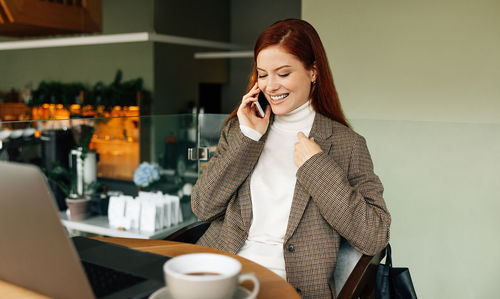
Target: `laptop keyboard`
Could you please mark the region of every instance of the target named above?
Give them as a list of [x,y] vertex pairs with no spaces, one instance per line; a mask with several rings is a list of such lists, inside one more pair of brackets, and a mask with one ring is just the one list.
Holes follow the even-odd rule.
[[129,274],[121,272],[94,264],[83,261],[81,261],[88,278],[93,291],[96,297],[103,297],[113,293],[144,281],[147,279],[139,277]]

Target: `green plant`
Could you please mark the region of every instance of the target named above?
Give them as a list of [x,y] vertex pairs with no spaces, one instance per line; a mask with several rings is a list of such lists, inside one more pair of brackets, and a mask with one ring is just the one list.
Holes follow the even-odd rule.
[[42,81],[37,89],[32,92],[32,97],[28,105],[31,107],[39,106],[45,103],[52,104],[62,104],[66,108],[73,104],[79,104],[80,98],[80,93],[85,90],[85,86],[80,83],[64,83],[52,81],[48,82]]
[[[65,83],[53,81],[42,81],[39,85],[37,89],[33,90],[31,99],[28,105],[32,107],[40,106],[45,103],[52,104],[61,104],[67,108],[73,104],[79,104],[90,105],[95,108],[100,105],[104,106],[106,111],[110,111],[115,106],[137,106],[138,94],[142,96],[146,102],[150,101],[149,96],[149,92],[144,89],[143,84],[143,79],[139,78],[126,81],[122,81],[123,77],[122,71],[118,70],[115,75],[114,79],[109,85],[100,81],[91,87],[82,83]],[[83,95],[83,104],[81,101],[80,95]]]
[[117,105],[126,106],[132,106],[137,105],[137,99],[138,93],[145,93],[143,86],[143,80],[140,78],[122,82],[123,74],[121,70],[118,70],[112,83],[107,85],[100,81],[94,85],[86,99],[86,103],[95,106],[103,105],[108,110]]
[[94,132],[95,130],[95,126],[81,125],[81,135],[80,140],[75,140],[77,144],[79,144],[82,149],[81,159],[84,161],[89,150],[90,143]]
[[[77,178],[70,169],[67,168],[59,162],[54,162],[49,169],[43,168],[42,170],[45,175],[49,181],[55,184],[64,194],[68,199],[84,197],[82,194],[73,194],[72,190]],[[85,192],[94,191],[102,189],[102,184],[97,181],[88,184],[84,184],[84,188]]]
[[[76,198],[83,198],[89,191],[98,190],[101,186],[98,182],[93,182],[87,185],[83,180],[84,175],[83,173],[85,166],[85,162],[89,149],[90,142],[94,131],[94,127],[86,125],[79,125],[77,130],[73,130],[74,138],[78,148],[81,148],[81,152],[80,157],[82,165],[81,166],[81,173],[79,175],[70,169],[66,168],[61,162],[55,162],[47,169],[43,169],[44,172],[48,180],[54,183],[69,199]],[[79,177],[82,181],[82,194],[78,194],[77,181]]]
[[67,197],[70,195],[72,180],[73,182],[71,171],[64,166],[60,162],[56,161],[48,168],[42,168],[42,170],[49,181],[54,183]]

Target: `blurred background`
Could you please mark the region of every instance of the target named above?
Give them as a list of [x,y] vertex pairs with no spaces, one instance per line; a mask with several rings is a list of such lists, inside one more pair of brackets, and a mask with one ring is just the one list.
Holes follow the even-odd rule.
[[[158,162],[168,179],[164,184],[170,193],[195,182],[206,161],[186,158],[187,148],[206,148],[213,153],[221,123],[240,100],[246,88],[252,61],[251,47],[258,34],[275,21],[286,18],[301,18],[311,23],[318,31],[326,49],[344,111],[353,128],[367,139],[377,173],[384,184],[386,201],[392,215],[391,239],[394,266],[409,266],[417,293],[422,298],[497,298],[500,260],[499,216],[500,198],[498,194],[500,159],[500,2],[492,0],[395,1],[261,0],[253,1],[219,0],[210,1],[130,0],[19,1],[4,0],[0,13],[0,159],[34,163],[50,170],[49,162],[67,160],[69,151],[83,142],[74,138],[91,126],[88,148],[98,154],[96,177],[111,189],[134,192],[133,174],[141,161]],[[16,42],[82,37],[104,37],[94,44],[61,46],[36,45],[29,48]],[[66,15],[66,23],[50,24],[51,14]],[[118,34],[126,40],[110,44],[111,36]],[[34,5],[23,14],[22,3]],[[60,5],[56,10],[48,10],[42,5]],[[60,12],[62,6],[69,6],[74,11]]]

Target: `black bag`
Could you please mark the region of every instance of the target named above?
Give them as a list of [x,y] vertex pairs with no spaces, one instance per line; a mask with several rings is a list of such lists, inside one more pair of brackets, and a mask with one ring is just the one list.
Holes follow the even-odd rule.
[[386,260],[386,264],[379,264],[376,277],[376,286],[375,299],[392,299],[396,298],[401,299],[415,299],[417,298],[408,268],[393,268],[392,265],[391,248],[389,244],[386,249],[387,253]]

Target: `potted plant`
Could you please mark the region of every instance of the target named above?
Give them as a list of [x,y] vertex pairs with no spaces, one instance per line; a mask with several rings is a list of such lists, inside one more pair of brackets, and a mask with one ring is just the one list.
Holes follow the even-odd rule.
[[[79,221],[85,219],[87,215],[90,199],[90,194],[95,190],[96,176],[96,154],[94,151],[90,151],[89,146],[95,128],[82,122],[81,124],[72,126],[73,135],[76,142],[79,146],[71,151],[70,155],[71,181],[71,188],[69,194],[66,199],[66,203],[70,212],[70,219]],[[88,173],[94,174],[88,179]]]
[[80,221],[86,218],[90,200],[90,196],[99,186],[95,179],[90,181],[86,180],[86,173],[88,170],[95,171],[96,156],[94,151],[89,150],[90,141],[93,134],[94,127],[83,124],[72,126],[73,134],[77,147],[70,151],[70,167],[68,169],[58,162],[54,163],[50,169],[45,171],[48,180],[56,184],[66,197],[66,204],[69,210],[70,220]]

